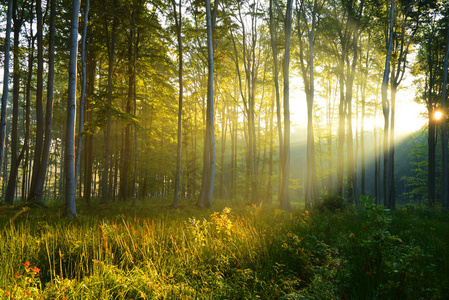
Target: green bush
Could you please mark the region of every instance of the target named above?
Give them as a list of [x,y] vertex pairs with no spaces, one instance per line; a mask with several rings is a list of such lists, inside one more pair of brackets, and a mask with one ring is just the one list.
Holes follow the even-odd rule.
[[328,210],[334,212],[337,210],[341,210],[340,211],[345,209],[345,201],[342,196],[340,196],[335,194],[331,194],[329,195],[325,195],[321,197],[319,205],[317,207],[318,210],[323,211]]

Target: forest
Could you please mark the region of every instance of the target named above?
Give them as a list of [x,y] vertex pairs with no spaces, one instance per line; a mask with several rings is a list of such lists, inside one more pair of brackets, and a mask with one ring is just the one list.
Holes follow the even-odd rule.
[[0,110],[0,299],[447,299],[449,295],[449,188],[447,94],[449,55],[449,2],[445,0],[89,0],[2,0],[0,23],[0,75],[3,87]]

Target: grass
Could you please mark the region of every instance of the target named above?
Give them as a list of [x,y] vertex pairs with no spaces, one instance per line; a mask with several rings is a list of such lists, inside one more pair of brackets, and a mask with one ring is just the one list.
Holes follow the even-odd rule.
[[48,203],[49,208],[0,207],[0,299],[274,299],[447,299],[449,295],[449,276],[448,270],[449,250],[449,219],[446,214],[427,210],[399,210],[392,212],[373,205],[367,198],[361,213],[350,210],[330,212],[324,209],[310,212],[299,209],[288,212],[265,206],[238,206],[223,202],[215,205],[214,209],[196,209],[192,203],[184,202],[181,209],[172,209],[160,202],[141,202],[135,207],[120,202],[79,206],[80,217],[74,222],[62,218],[63,206],[58,203]]

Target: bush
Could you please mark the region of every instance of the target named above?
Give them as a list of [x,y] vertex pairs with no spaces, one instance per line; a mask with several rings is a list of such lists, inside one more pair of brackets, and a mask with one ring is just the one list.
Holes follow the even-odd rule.
[[318,210],[323,211],[328,210],[334,212],[337,210],[344,210],[345,208],[345,202],[342,196],[334,194],[329,194],[331,195],[326,195],[322,197],[320,203],[317,207]]

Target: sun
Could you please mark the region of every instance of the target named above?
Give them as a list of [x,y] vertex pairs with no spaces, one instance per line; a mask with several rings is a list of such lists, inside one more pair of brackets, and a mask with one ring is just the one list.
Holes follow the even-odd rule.
[[435,111],[434,115],[434,119],[438,121],[439,120],[441,119],[443,115],[441,111],[437,110],[438,111]]

